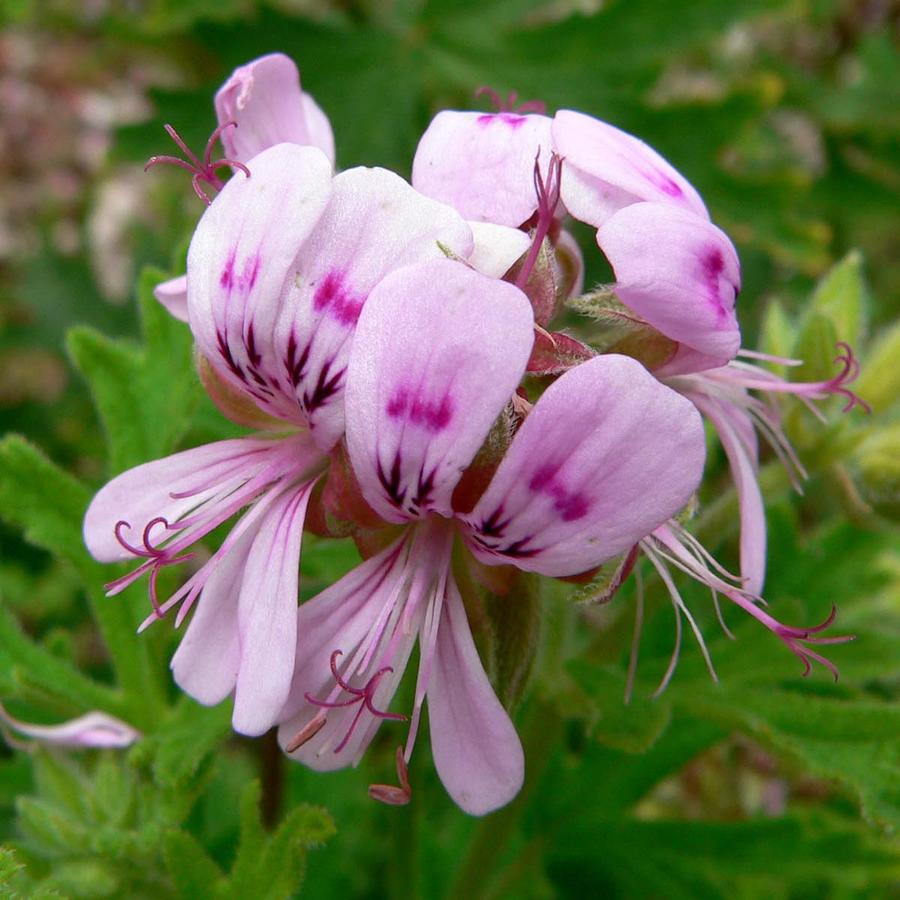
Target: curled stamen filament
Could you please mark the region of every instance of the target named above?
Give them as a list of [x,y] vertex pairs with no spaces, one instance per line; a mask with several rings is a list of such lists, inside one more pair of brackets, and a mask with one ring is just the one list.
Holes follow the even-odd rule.
[[337,660],[343,655],[343,651],[336,649],[330,656],[330,666],[337,688],[352,695],[348,700],[321,700],[306,693],[305,698],[309,703],[324,709],[335,709],[344,708],[359,704],[357,711],[344,737],[333,751],[338,754],[348,743],[364,711],[368,710],[373,716],[394,721],[409,721],[405,714],[387,712],[376,708],[373,699],[381,678],[386,674],[393,672],[393,668],[388,666],[378,670],[373,674],[362,688],[353,687],[341,675],[337,667]]
[[537,113],[542,114],[546,112],[546,105],[543,101],[536,99],[525,101],[517,104],[518,96],[517,92],[513,91],[504,99],[496,90],[488,86],[481,86],[474,91],[476,99],[486,95],[493,105],[496,112],[501,113]]
[[249,179],[250,172],[246,165],[236,160],[226,158],[212,159],[213,146],[227,127],[237,127],[237,122],[229,121],[218,126],[213,132],[207,142],[202,161],[194,153],[173,127],[167,123],[164,127],[167,133],[188,159],[184,159],[169,155],[152,156],[144,166],[144,171],[158,164],[174,165],[192,173],[192,186],[198,197],[208,205],[212,202],[207,193],[201,188],[200,183],[204,182],[217,191],[223,187],[224,183],[215,172],[226,165],[238,169]]

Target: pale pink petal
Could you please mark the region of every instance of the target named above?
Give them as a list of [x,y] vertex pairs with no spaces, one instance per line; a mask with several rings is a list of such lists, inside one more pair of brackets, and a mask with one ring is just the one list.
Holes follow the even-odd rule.
[[318,222],[331,196],[331,166],[319,149],[282,143],[249,160],[250,178],[239,173],[230,179],[201,218],[190,246],[187,267],[189,320],[200,351],[226,380],[248,395],[268,413],[294,421],[304,421],[292,390],[285,389],[285,361],[273,346],[274,330],[296,276],[295,256]]
[[[296,665],[290,695],[280,716],[279,741],[284,749],[315,720],[327,719],[318,731],[288,755],[318,771],[335,770],[355,763],[361,757],[382,720],[364,709],[360,714],[360,703],[331,709],[309,702],[307,696],[327,702],[345,702],[353,697],[336,687],[330,663],[337,650],[336,664],[343,677],[361,688],[385,663],[383,653],[390,651],[392,672],[383,673],[373,697],[375,708],[387,711],[416,641],[421,611],[402,630],[397,627],[408,594],[407,541],[405,537],[355,568],[343,578],[300,607],[298,615]],[[392,647],[391,637],[395,632],[398,636]],[[359,721],[351,728],[358,713]]]
[[539,150],[542,170],[546,170],[551,150],[550,119],[542,115],[521,115],[509,112],[491,113],[443,111],[434,118],[420,140],[413,163],[412,182],[415,189],[455,207],[467,219],[517,227],[526,222],[538,208],[533,177],[535,160]]
[[221,135],[226,157],[245,163],[261,152],[281,142],[317,146],[334,164],[334,139],[328,119],[310,96],[301,91],[299,71],[293,61],[283,54],[275,53],[262,57],[236,69],[216,94],[214,103],[219,124],[235,121],[238,127],[226,128]]
[[469,544],[478,557],[491,564],[506,564],[552,576],[566,576],[584,572],[625,551],[683,508],[700,482],[705,454],[703,428],[698,412],[690,401],[656,381],[638,362],[625,356],[603,355],[572,368],[549,387],[526,418],[484,495],[466,518],[473,530]]
[[762,592],[766,566],[766,523],[764,503],[758,479],[755,430],[750,415],[736,405],[692,392],[689,397],[714,426],[727,456],[738,498],[741,527],[739,545],[741,574],[745,581],[741,588],[749,594],[758,596]]
[[469,227],[453,209],[417,193],[400,177],[384,169],[354,168],[335,177],[331,202],[295,259],[294,272],[279,320],[276,343],[286,376],[285,389],[293,390],[309,421],[313,435],[323,450],[330,449],[344,431],[343,389],[352,336],[368,294],[389,271],[420,261],[446,258],[442,247],[465,259],[472,251],[472,236]]
[[680,208],[660,203],[635,203],[616,213],[597,232],[598,243],[612,265],[616,278],[615,291],[620,300],[663,334],[722,365],[734,356],[740,345],[740,332],[734,309],[736,297],[740,287],[740,267],[733,245],[724,233],[706,220]]
[[141,733],[126,723],[105,713],[93,711],[68,721],[55,725],[41,725],[24,722],[13,717],[0,704],[0,722],[13,729],[20,734],[47,744],[71,748],[123,748],[129,746],[141,737]]
[[488,276],[500,278],[527,252],[531,244],[531,238],[522,230],[505,226],[479,222],[469,222],[474,239],[474,248],[467,261],[476,271]]
[[307,143],[322,150],[331,162],[335,164],[335,141],[330,121],[325,113],[310,94],[303,92],[301,98],[306,123],[308,139]]
[[524,776],[524,754],[513,724],[491,687],[473,642],[462,600],[455,585],[451,580],[442,611],[433,663],[427,693],[432,751],[435,766],[443,784],[452,798],[464,811],[473,815],[483,815],[508,803],[520,791]]
[[605,122],[575,111],[560,110],[553,119],[552,132],[555,150],[564,159],[561,195],[564,205],[575,218],[598,227],[619,209],[639,201],[657,201],[684,209],[704,218],[709,218],[705,206],[698,193],[682,175],[654,150],[641,140]]
[[235,686],[233,725],[237,732],[252,735],[261,734],[274,725],[289,693],[295,658],[300,549],[306,510],[313,482],[287,489],[271,506],[261,520],[246,559],[238,604],[237,618],[240,646],[240,663]]
[[[83,533],[86,546],[94,558],[102,562],[112,562],[135,558],[116,536],[117,522],[127,523],[119,532],[130,543],[141,547],[143,534],[151,520],[164,518],[171,526],[185,515],[216,495],[223,486],[233,481],[244,482],[261,472],[283,448],[283,442],[243,438],[205,445],[138,466],[116,477],[102,488],[93,499],[85,515]],[[161,524],[151,534],[154,545],[166,531]]]
[[238,617],[238,605],[243,575],[256,530],[250,529],[242,535],[234,545],[217,563],[194,605],[194,613],[170,665],[175,681],[182,690],[204,705],[216,705],[230,695],[234,689],[240,665],[240,647]]
[[187,293],[187,279],[185,274],[160,283],[153,290],[154,296],[168,311],[174,318],[184,322],[188,322]]
[[522,377],[533,344],[533,316],[526,296],[512,285],[480,275],[459,262],[441,259],[400,270],[385,278],[373,292],[361,316],[348,371],[347,401],[347,441],[351,460],[366,499],[388,521],[403,522],[431,510],[452,516],[451,494],[463,471],[469,464]]

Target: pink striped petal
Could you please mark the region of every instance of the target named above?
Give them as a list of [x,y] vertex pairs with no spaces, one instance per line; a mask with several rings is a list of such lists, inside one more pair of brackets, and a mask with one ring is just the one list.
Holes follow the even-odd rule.
[[285,387],[287,376],[282,358],[273,346],[275,325],[286,304],[290,304],[290,289],[297,274],[294,262],[298,251],[318,223],[331,195],[331,167],[324,155],[315,148],[281,144],[266,150],[249,161],[250,177],[239,174],[229,180],[199,222],[189,249],[187,269],[189,321],[200,351],[226,380],[253,398],[262,409],[278,417],[299,422],[304,421],[293,392]]
[[705,454],[703,429],[699,415],[691,402],[658,382],[637,362],[625,356],[603,355],[570,369],[548,388],[523,423],[488,488],[466,520],[472,528],[470,547],[479,558],[490,564],[512,564],[524,570],[560,577],[584,572],[625,551],[683,508],[700,482]]
[[533,316],[526,295],[510,284],[482,276],[461,263],[442,259],[399,270],[384,280],[371,295],[359,322],[348,372],[347,399],[347,441],[351,460],[366,499],[388,521],[402,522],[431,510],[451,516],[451,493],[522,377],[533,342]]
[[619,209],[639,201],[655,201],[672,205],[704,218],[709,218],[705,206],[698,193],[682,175],[654,150],[637,138],[605,122],[575,111],[560,110],[553,119],[552,132],[555,150],[564,159],[561,194],[562,200],[570,214],[582,221],[598,227]]
[[758,479],[757,441],[754,426],[749,414],[736,405],[694,392],[687,395],[714,426],[727,456],[733,481],[737,492],[741,527],[739,546],[741,576],[746,579],[741,589],[752,595],[760,595],[764,584],[767,552],[765,507]]
[[344,431],[343,390],[351,339],[368,294],[389,271],[423,260],[445,258],[441,246],[464,258],[472,251],[472,233],[463,219],[450,208],[418,194],[402,178],[384,169],[354,168],[335,177],[331,202],[295,258],[292,277],[277,327],[277,355],[284,360],[285,388],[294,391],[319,445],[327,451]]
[[542,115],[521,115],[509,112],[486,114],[475,112],[443,111],[434,118],[420,140],[413,163],[412,184],[418,191],[453,206],[467,219],[517,227],[528,220],[538,208],[533,176],[536,155],[540,152],[542,170],[546,170],[551,150],[550,119]]
[[[163,517],[171,526],[189,512],[213,497],[232,480],[247,481],[264,468],[283,447],[283,442],[243,438],[205,445],[138,466],[116,477],[102,488],[93,499],[85,515],[83,530],[85,544],[93,557],[102,562],[112,562],[135,558],[116,536],[117,522],[127,523],[119,532],[130,544],[141,546],[143,533],[151,521]],[[161,525],[152,531],[153,544],[167,531]]]
[[158,284],[153,290],[154,296],[168,311],[174,318],[184,322],[188,322],[187,293],[187,279],[185,274]]
[[740,285],[740,269],[736,251],[726,235],[708,221],[678,207],[657,203],[635,203],[616,213],[598,230],[597,241],[612,265],[616,278],[615,291],[620,300],[666,336],[709,358],[713,365],[722,365],[734,356],[740,346],[740,332],[734,308]]
[[249,529],[218,562],[195,603],[192,618],[170,664],[175,681],[182,690],[202,704],[212,706],[218,704],[233,692],[240,667],[241,654],[238,621],[238,604],[243,576],[251,545],[256,535],[256,529]]
[[447,599],[443,607],[427,694],[432,750],[435,766],[443,784],[454,801],[466,812],[473,815],[483,815],[508,803],[520,790],[524,776],[524,754],[514,726],[490,685],[472,638],[462,600],[455,584],[451,581],[448,586]]
[[41,725],[28,723],[13,717],[0,704],[0,722],[11,728],[20,734],[46,744],[70,748],[123,748],[129,746],[141,737],[141,733],[126,723],[105,713],[94,711],[56,725]]
[[233,121],[238,126],[225,129],[221,137],[226,157],[246,163],[260,152],[280,143],[310,145],[319,148],[333,165],[335,159],[333,134],[328,119],[312,98],[301,90],[299,72],[293,61],[283,54],[275,53],[262,57],[236,69],[216,94],[214,104],[220,125]]
[[240,664],[236,679],[233,724],[237,732],[250,735],[262,734],[275,724],[289,693],[295,661],[300,548],[306,511],[313,483],[307,483],[287,490],[273,502],[261,521],[246,558],[237,611],[237,622],[240,646]]
[[[334,652],[339,651],[336,663],[343,678],[361,687],[385,664],[384,653],[389,652],[392,671],[383,673],[372,698],[374,707],[387,712],[418,636],[418,625],[423,612],[420,608],[401,631],[396,627],[407,599],[407,542],[405,537],[355,568],[343,578],[300,607],[298,615],[296,665],[290,695],[280,716],[279,741],[283,748],[290,748],[298,735],[308,734],[324,719],[324,724],[288,755],[318,771],[332,771],[355,763],[361,758],[382,720],[364,709],[360,711],[361,701],[348,706],[327,708],[308,701],[307,696],[327,702],[347,702],[352,696],[336,687],[330,664]],[[399,641],[391,642],[391,634],[398,633]],[[373,652],[366,658],[370,643]]]

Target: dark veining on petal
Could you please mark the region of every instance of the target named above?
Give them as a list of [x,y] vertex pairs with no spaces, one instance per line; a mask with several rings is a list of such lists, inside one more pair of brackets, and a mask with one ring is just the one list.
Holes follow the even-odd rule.
[[407,492],[406,486],[401,489],[401,477],[400,473],[402,461],[400,450],[396,451],[389,475],[385,473],[380,457],[377,457],[376,462],[377,477],[390,502],[399,509],[401,509]]

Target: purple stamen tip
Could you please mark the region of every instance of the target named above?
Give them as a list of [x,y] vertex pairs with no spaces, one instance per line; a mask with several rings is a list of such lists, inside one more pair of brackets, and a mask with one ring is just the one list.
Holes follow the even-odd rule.
[[199,198],[209,205],[213,201],[201,186],[201,182],[219,191],[225,184],[216,174],[218,169],[227,166],[240,170],[246,177],[250,178],[250,171],[244,163],[228,158],[212,159],[212,151],[215,144],[225,129],[232,126],[237,127],[237,122],[229,121],[218,126],[213,132],[207,142],[202,161],[190,149],[186,143],[172,126],[167,123],[164,127],[168,134],[187,158],[186,160],[177,157],[165,155],[151,157],[145,165],[144,171],[158,164],[171,164],[192,173],[192,187]]
[[505,99],[494,89],[489,86],[479,86],[474,93],[476,99],[486,95],[493,106],[496,113],[511,113],[522,114],[531,112],[542,114],[546,112],[546,104],[538,98],[522,102],[517,105],[518,95],[516,91],[512,91]]

